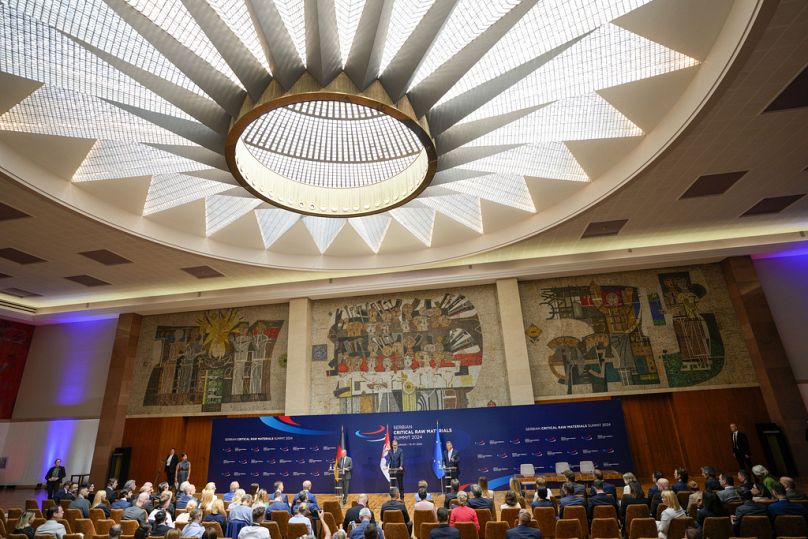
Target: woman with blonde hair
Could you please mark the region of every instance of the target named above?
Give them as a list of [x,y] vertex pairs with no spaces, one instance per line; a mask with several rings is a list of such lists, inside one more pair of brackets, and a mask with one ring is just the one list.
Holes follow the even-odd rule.
[[638,481],[635,475],[631,472],[625,472],[622,477],[624,484],[623,495],[627,495],[631,493],[631,490],[629,485],[633,482],[637,482]]
[[191,499],[188,503],[186,507],[186,511],[177,515],[175,519],[175,524],[188,524],[189,520],[190,512],[194,509],[196,509],[198,504],[195,499]]
[[267,508],[269,504],[268,494],[266,490],[260,489],[256,494],[252,506],[254,508],[260,506]]
[[19,518],[15,527],[13,533],[26,535],[29,539],[33,539],[35,534],[35,530],[32,525],[35,516],[32,511],[25,511]]
[[239,488],[234,492],[230,505],[237,505],[241,504],[246,493],[244,489]]
[[203,518],[203,522],[218,522],[223,531],[226,530],[227,516],[225,510],[223,501],[219,498],[215,498],[212,503],[210,513]]
[[681,507],[678,501],[678,498],[675,492],[671,490],[666,490],[661,493],[662,504],[663,502],[668,507],[662,512],[660,520],[657,524],[658,535],[659,539],[667,539],[667,536],[671,520],[675,518],[687,516],[686,512]]
[[105,513],[105,518],[109,518],[110,514],[110,506],[107,499],[107,495],[106,491],[102,489],[97,492],[94,497],[92,505],[91,504],[90,509],[100,509]]
[[206,512],[210,510],[214,501],[216,498],[215,494],[213,491],[205,489],[202,492],[199,504],[199,508]]
[[545,499],[553,501],[554,497],[553,493],[551,489],[547,487],[546,479],[540,476],[535,478],[536,488],[532,504],[535,507],[540,498],[539,495],[539,490],[544,489],[547,495]]

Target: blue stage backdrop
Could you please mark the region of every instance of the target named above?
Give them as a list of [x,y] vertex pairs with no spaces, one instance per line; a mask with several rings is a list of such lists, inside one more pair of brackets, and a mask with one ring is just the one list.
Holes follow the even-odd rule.
[[476,482],[479,476],[487,476],[491,488],[507,488],[510,477],[519,472],[521,463],[533,463],[537,473],[554,472],[556,462],[568,462],[573,470],[577,470],[581,461],[593,461],[597,468],[625,471],[633,469],[619,400],[606,401],[417,412],[304,416],[269,416],[254,418],[220,418],[213,423],[209,473],[210,479],[225,488],[233,479],[245,486],[255,482],[270,491],[275,480],[284,480],[286,493],[298,491],[303,480],[311,479],[315,493],[333,491],[333,476],[327,471],[335,459],[341,428],[345,433],[346,443],[354,464],[350,492],[385,492],[389,486],[380,466],[385,434],[397,440],[404,453],[405,470],[404,485],[406,491],[413,492],[419,479],[428,479],[431,491],[439,491],[440,483],[431,469],[437,424],[442,442],[451,441],[460,455],[460,479],[462,483]]

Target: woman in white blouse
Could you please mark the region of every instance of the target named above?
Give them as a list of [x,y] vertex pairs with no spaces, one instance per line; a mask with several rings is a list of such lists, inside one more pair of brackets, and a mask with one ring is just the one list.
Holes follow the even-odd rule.
[[659,539],[666,539],[671,521],[675,518],[687,516],[687,513],[680,507],[676,493],[671,490],[666,490],[661,493],[662,504],[663,502],[668,507],[662,512],[660,521],[657,522],[658,535]]

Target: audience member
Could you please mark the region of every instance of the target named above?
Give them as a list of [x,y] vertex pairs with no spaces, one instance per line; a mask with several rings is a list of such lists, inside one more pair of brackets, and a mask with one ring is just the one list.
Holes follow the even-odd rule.
[[444,508],[451,509],[451,500],[456,499],[458,495],[460,488],[459,480],[457,478],[453,478],[450,483],[450,491],[444,497]]
[[[661,494],[662,502],[668,507],[662,511],[660,519],[657,524],[658,535],[659,539],[667,539],[668,532],[670,523],[672,519],[680,517],[687,516],[686,512],[680,506],[676,493],[672,490],[664,490]],[[680,539],[682,538],[673,538]]]
[[311,491],[312,485],[310,480],[307,480],[302,483],[303,491],[307,493],[308,501],[308,505],[309,509],[313,512],[319,511],[319,507],[317,502],[316,497]]
[[772,486],[778,482],[763,465],[756,465],[752,467],[752,472],[755,478],[755,483],[763,486],[762,496],[770,498],[774,498],[772,491]]
[[542,539],[542,534],[539,529],[533,528],[529,525],[532,518],[530,512],[522,508],[519,513],[517,524],[517,526],[506,531],[506,539]]
[[76,498],[70,503],[69,508],[72,509],[79,509],[82,514],[82,518],[89,518],[90,501],[87,499],[88,493],[88,486],[82,486],[78,491]]
[[113,525],[112,525],[109,531],[109,538],[112,539],[120,539],[122,535],[122,526],[119,524],[115,524]]
[[481,476],[478,480],[478,484],[482,492],[483,497],[491,500],[491,507],[493,507],[494,491],[489,489],[487,477]]
[[532,507],[554,507],[553,503],[548,497],[548,488],[544,487],[537,488]]
[[777,516],[786,515],[794,515],[808,517],[805,506],[801,504],[793,502],[787,499],[786,494],[786,488],[781,484],[776,482],[771,486],[771,491],[776,500],[775,502],[768,505],[768,512],[773,524]]
[[784,476],[780,478],[779,483],[785,488],[786,492],[786,498],[789,500],[806,500],[806,494],[801,490],[796,487],[795,480],[790,477]]
[[35,531],[32,525],[32,521],[36,517],[32,511],[25,511],[18,520],[14,528],[13,533],[26,535],[30,539],[34,539]]
[[659,488],[657,484],[660,479],[664,478],[663,472],[659,471],[654,471],[652,475],[652,484],[649,488],[647,492],[647,496],[649,500],[653,500],[654,496],[659,493]]
[[346,511],[344,516],[344,520],[341,527],[347,532],[351,531],[350,526],[353,524],[361,524],[360,511],[367,508],[370,513],[370,522],[375,522],[375,518],[373,513],[368,507],[368,495],[363,493],[357,497],[357,504]]
[[634,480],[628,485],[629,489],[629,494],[624,494],[620,502],[621,509],[620,514],[620,520],[624,524],[628,506],[635,504],[641,504],[650,505],[650,501],[646,498],[639,481]]
[[751,489],[741,487],[739,491],[740,496],[743,501],[741,505],[736,508],[735,513],[732,517],[734,526],[734,533],[736,537],[740,537],[740,529],[742,520],[746,515],[755,516],[761,516],[768,515],[767,509],[765,505],[753,501],[753,495]]
[[105,489],[103,489],[106,493],[106,498],[109,503],[113,503],[116,499],[116,490],[118,486],[118,482],[117,478],[110,478],[107,482]]
[[229,491],[223,495],[222,500],[228,502],[232,502],[234,496],[236,491],[240,488],[238,481],[231,481]]
[[436,508],[433,502],[428,498],[428,494],[425,487],[419,487],[418,491],[417,491],[415,496],[416,502],[413,507],[413,511],[426,510],[431,511],[437,521],[437,513]]
[[[289,519],[288,523],[301,523],[305,524],[308,532],[307,535],[311,537],[314,535],[309,511],[309,507],[307,503],[303,502],[298,505],[294,515]],[[288,539],[296,539],[291,537]]]
[[124,488],[119,491],[117,499],[110,505],[111,509],[125,509],[131,506],[129,499],[131,492]]
[[251,511],[251,517],[246,521],[250,523],[240,529],[238,536],[238,539],[270,539],[269,530],[261,525],[265,519],[266,510],[262,507],[257,507]]
[[227,514],[225,510],[223,501],[216,497],[211,505],[210,513],[203,517],[203,522],[218,522],[223,531],[226,531],[227,518]]
[[577,496],[583,497],[585,495],[586,489],[582,483],[576,482],[575,473],[570,469],[566,469],[563,473],[566,479],[566,481],[572,484],[574,489],[573,493]]
[[103,511],[105,515],[105,518],[109,518],[110,514],[110,506],[108,502],[108,494],[106,489],[97,491],[90,507],[92,509],[99,509]]
[[248,503],[250,496],[240,489],[235,493],[233,501],[228,508],[229,510],[229,519],[232,520],[249,523],[253,521],[254,512],[251,506],[251,499]]
[[180,530],[176,529],[171,529],[165,534],[165,539],[180,539]]
[[508,490],[505,495],[504,502],[500,507],[500,509],[515,508],[519,508],[521,507],[518,501],[518,496],[516,492],[512,490]]
[[[398,487],[390,487],[390,499],[383,503],[380,510],[382,516],[382,520],[384,520],[384,511],[394,511],[396,510],[401,511],[404,521],[411,535],[413,522],[412,524],[406,505],[400,499],[400,492]],[[474,486],[479,488],[476,484]]]
[[[172,496],[170,491],[168,492],[163,492],[158,499],[156,505],[149,515],[148,520],[150,521],[154,521],[155,514],[159,511],[165,512],[166,516],[166,525],[172,529],[174,526],[173,517]],[[163,535],[165,534],[160,534],[155,532],[155,535]]]
[[285,511],[291,515],[292,513],[292,508],[288,504],[280,491],[276,491],[273,498],[271,502],[267,507],[267,512],[271,515],[272,511]]
[[144,508],[150,496],[147,492],[141,492],[137,498],[134,505],[125,509],[123,514],[122,519],[127,520],[137,520],[140,524],[142,526],[146,525],[148,514]]
[[604,485],[604,481],[600,479],[595,479],[592,484],[595,494],[590,495],[588,502],[588,514],[590,521],[593,517],[594,509],[595,506],[606,505],[614,507],[615,511],[615,515],[617,515],[619,511],[617,501],[614,496],[605,492]]
[[478,533],[480,528],[476,511],[467,505],[468,499],[468,494],[462,490],[457,496],[458,504],[451,512],[449,522],[451,527],[458,522],[473,522]]
[[[596,468],[593,473],[595,480],[599,480],[603,482],[603,491],[607,494],[611,495],[616,502],[617,499],[617,494],[615,485],[604,480],[604,476],[602,471]],[[595,495],[595,490],[594,485],[590,490],[590,495]]]
[[220,539],[216,530],[211,528],[206,528],[204,533],[203,534],[201,539]]
[[183,509],[187,508],[187,504],[193,499],[194,499],[195,489],[194,485],[190,484],[190,483],[186,481],[181,483],[179,489],[180,493],[177,497],[175,505],[176,509]]
[[[650,501],[650,514],[654,517],[657,513],[657,509],[660,503],[662,503],[661,497],[661,493],[666,490],[669,490],[670,488],[669,480],[663,477],[657,480],[656,486],[657,488],[656,492]],[[650,493],[650,487],[649,490]]]
[[73,491],[75,483],[70,482],[69,480],[62,484],[62,488],[53,496],[54,501],[58,503],[62,500],[74,500],[75,498]]
[[695,523],[698,528],[702,528],[705,519],[709,517],[718,517],[725,516],[725,510],[720,500],[715,492],[705,490],[702,497],[701,503],[696,515]]
[[379,539],[385,539],[382,530],[377,530],[375,523],[371,522],[372,514],[369,508],[363,506],[359,513],[359,522],[350,532],[349,539],[362,539],[365,535],[365,531],[367,528],[372,526],[377,532]]
[[468,502],[468,506],[473,509],[489,509],[493,515],[494,514],[493,499],[489,498],[483,496],[483,491],[479,484],[474,484],[471,489],[471,496]]
[[722,489],[717,492],[717,494],[722,503],[727,503],[733,501],[740,501],[740,497],[734,486],[734,479],[731,474],[721,473],[719,476],[719,482]]
[[552,501],[554,498],[553,492],[547,486],[546,481],[544,477],[538,476],[540,477],[536,477],[536,493],[534,493],[534,503],[538,498],[538,491],[543,488],[547,489],[547,499]]
[[629,487],[630,483],[635,482],[639,482],[635,475],[631,472],[625,472],[622,477],[624,484],[623,493],[624,495],[629,494],[630,490]]
[[737,472],[738,485],[736,486],[740,489],[741,488],[751,489],[753,485],[753,482],[750,476],[750,473],[746,470],[742,469]]
[[189,537],[201,538],[205,531],[204,527],[201,523],[203,516],[203,509],[196,507],[189,512],[188,524],[183,527],[181,535],[182,538]]
[[[416,502],[423,500],[427,500],[432,501],[432,497],[430,493],[429,494],[428,482],[422,479],[418,481],[418,485],[416,493]],[[426,494],[426,498],[419,498],[422,489]]]
[[449,526],[449,511],[445,508],[441,507],[437,511],[438,526],[431,530],[429,539],[460,539],[460,532],[455,528]]
[[186,507],[186,511],[181,513],[177,515],[175,520],[175,524],[188,524],[190,521],[190,514],[193,510],[197,508],[197,503],[196,499],[192,499],[187,503]]
[[138,527],[135,531],[134,535],[134,539],[148,539],[151,533],[151,528],[147,523],[146,525],[142,525]]
[[154,524],[152,530],[155,535],[160,536],[165,536],[168,531],[173,527],[167,523],[168,514],[163,509],[158,509],[154,511],[154,516],[153,520]]
[[284,483],[281,481],[276,481],[273,486],[273,487],[274,492],[280,492],[282,498],[285,503],[290,506],[288,498],[284,493]]
[[574,485],[569,482],[565,482],[562,486],[561,490],[563,495],[559,502],[559,518],[564,518],[564,509],[568,506],[585,506],[583,498],[574,494]]
[[62,539],[67,532],[63,524],[58,521],[64,518],[64,510],[61,505],[56,505],[48,508],[45,515],[47,519],[45,523],[41,524],[36,531],[36,535],[51,535],[58,539]]
[[677,493],[682,490],[687,490],[688,488],[687,484],[689,479],[689,474],[683,467],[679,467],[674,470],[674,476],[675,482],[671,486],[671,490]]

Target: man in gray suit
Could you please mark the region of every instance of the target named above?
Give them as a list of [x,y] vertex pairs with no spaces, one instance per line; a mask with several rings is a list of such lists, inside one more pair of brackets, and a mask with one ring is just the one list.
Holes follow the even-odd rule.
[[341,456],[337,464],[339,476],[339,480],[342,487],[343,497],[342,502],[344,506],[347,502],[349,491],[349,486],[351,477],[352,463],[351,457],[347,456],[347,450],[343,449],[341,453]]

